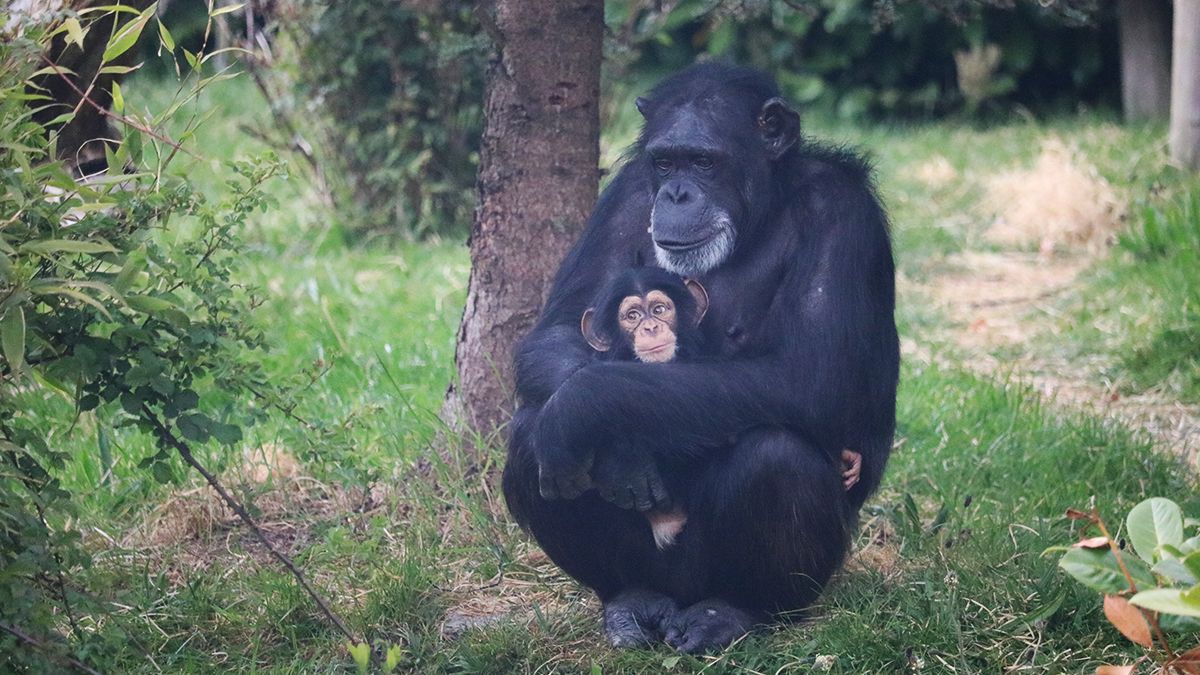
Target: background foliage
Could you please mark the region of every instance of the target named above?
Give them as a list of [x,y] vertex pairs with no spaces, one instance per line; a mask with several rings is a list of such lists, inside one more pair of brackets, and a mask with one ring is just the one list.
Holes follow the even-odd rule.
[[[126,9],[64,14],[24,25],[0,44],[0,254],[0,566],[0,649],[3,668],[55,671],[78,655],[93,661],[123,652],[123,630],[85,630],[82,620],[107,614],[106,604],[74,576],[93,560],[76,524],[79,495],[60,479],[64,466],[77,460],[62,448],[60,440],[79,431],[82,417],[94,422],[99,471],[91,478],[99,485],[112,480],[114,442],[124,428],[140,431],[154,440],[149,453],[134,460],[140,472],[162,483],[180,480],[176,452],[181,442],[198,448],[211,441],[227,446],[242,440],[242,426],[262,417],[265,409],[246,404],[250,398],[274,395],[260,368],[264,336],[251,314],[261,302],[253,289],[234,281],[245,218],[269,203],[261,185],[284,170],[278,160],[240,161],[227,165],[224,195],[212,201],[169,169],[172,160],[188,150],[158,131],[185,101],[228,76],[200,74],[211,54],[189,54],[185,67],[193,76],[176,91],[176,102],[156,115],[128,113],[119,85],[114,85],[111,117],[124,127],[124,139],[107,143],[108,171],[82,178],[67,173],[55,157],[56,132],[33,120],[34,110],[59,106],[32,82],[35,75],[68,76],[42,57],[54,34],[79,42],[98,18],[115,11],[128,15],[108,41],[103,60],[108,63],[133,46],[140,32],[158,31],[163,48],[172,53],[170,31],[155,28],[152,8],[139,14]],[[65,121],[78,111],[56,109],[55,122]],[[183,127],[181,139],[195,134],[195,118]]]
[[[1038,114],[1084,106],[1113,108],[1119,99],[1113,10],[1088,2],[1035,3],[883,2],[876,0],[681,0],[674,2],[615,0],[606,3],[608,30],[605,101],[622,100],[698,58],[726,58],[775,73],[786,93],[808,110],[843,118],[931,118],[965,114],[995,117],[1018,106]],[[279,55],[272,77],[285,79],[271,105],[288,110],[315,146],[335,200],[341,232],[355,240],[381,235],[420,238],[435,235],[462,237],[469,230],[473,209],[488,38],[472,2],[299,1],[283,3],[262,19]],[[174,2],[166,17],[192,28],[180,43],[200,39],[196,8]],[[961,52],[975,76],[961,78],[954,53]],[[233,34],[243,32],[233,16]]]

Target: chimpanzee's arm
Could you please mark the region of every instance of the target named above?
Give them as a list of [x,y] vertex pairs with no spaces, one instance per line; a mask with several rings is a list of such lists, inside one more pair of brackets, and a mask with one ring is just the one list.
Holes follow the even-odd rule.
[[[538,420],[538,456],[547,495],[571,496],[587,483],[578,479],[589,468],[594,452],[619,442],[631,442],[661,455],[694,452],[727,446],[731,437],[750,428],[775,425],[791,429],[834,453],[848,447],[863,454],[862,481],[851,491],[854,502],[875,488],[889,452],[893,428],[898,349],[893,316],[894,295],[892,262],[883,215],[865,184],[828,185],[806,207],[803,225],[816,237],[796,253],[796,265],[777,290],[769,323],[758,328],[774,331],[775,349],[754,359],[713,362],[660,364],[596,363],[576,371],[545,403]],[[814,222],[823,226],[813,233]]]
[[635,251],[648,241],[647,227],[649,210],[648,191],[636,167],[626,166],[604,191],[582,236],[565,258],[559,269],[538,323],[517,346],[515,357],[516,390],[524,406],[539,406],[552,396],[567,379],[592,360],[593,353],[580,332],[580,320],[585,309],[613,271],[625,269],[633,263]]

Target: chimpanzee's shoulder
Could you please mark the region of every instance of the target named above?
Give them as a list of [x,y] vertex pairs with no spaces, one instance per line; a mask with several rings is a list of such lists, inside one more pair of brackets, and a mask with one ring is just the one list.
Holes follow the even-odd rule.
[[859,186],[874,191],[874,168],[869,156],[849,146],[828,144],[810,141],[805,141],[797,149],[795,159],[791,167],[792,178],[800,184],[810,186],[834,186],[843,189]]

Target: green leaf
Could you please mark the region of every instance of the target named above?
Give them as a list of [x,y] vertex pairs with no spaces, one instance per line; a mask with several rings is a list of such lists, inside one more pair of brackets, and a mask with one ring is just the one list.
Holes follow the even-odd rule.
[[19,250],[24,253],[50,254],[55,253],[85,253],[89,254],[104,253],[115,253],[118,249],[105,242],[53,239],[32,241],[21,246]]
[[113,65],[105,66],[99,69],[98,74],[111,74],[124,75],[139,69],[142,64],[138,64],[133,66]]
[[125,107],[125,103],[119,82],[113,81],[111,90],[112,102],[112,110],[118,115],[123,114]]
[[77,18],[71,17],[64,20],[64,27],[67,33],[66,44],[77,44],[81,50],[84,45],[84,32],[80,23]]
[[389,645],[385,655],[384,672],[389,673],[393,672],[398,665],[403,655],[403,647],[400,645]]
[[240,442],[243,437],[241,429],[236,425],[220,423],[213,423],[210,429],[212,436],[220,443],[226,445],[231,445]]
[[206,442],[210,437],[210,427],[212,423],[208,417],[199,413],[194,413],[179,417],[176,421],[176,426],[184,437],[190,440],[200,443]]
[[[1107,594],[1116,594],[1129,590],[1129,585],[1111,549],[1095,549],[1071,548],[1058,563],[1060,567],[1078,581],[1091,589]],[[1151,572],[1147,564],[1131,554],[1125,553],[1121,557],[1138,587],[1152,587],[1157,585],[1157,581]]]
[[102,62],[106,63],[118,58],[135,45],[150,17],[154,15],[157,8],[157,1],[137,16],[121,26],[109,41],[102,57]]
[[26,325],[23,308],[19,306],[12,306],[0,319],[0,346],[8,363],[11,372],[16,373],[22,371],[25,364],[24,357],[25,351]]
[[[1162,613],[1200,618],[1200,585],[1187,591],[1179,589],[1153,589],[1137,593],[1130,599],[1131,603],[1141,607]],[[1194,593],[1194,597],[1188,597],[1188,593]]]
[[158,22],[159,35],[162,46],[166,48],[168,52],[173,52],[175,48],[175,41],[165,25],[160,20]]
[[143,295],[130,295],[125,298],[128,305],[135,310],[143,313],[152,314],[176,307],[168,301],[158,297]]
[[347,642],[346,647],[350,653],[360,673],[365,675],[368,672],[370,659],[370,645],[364,642],[354,644]]
[[238,10],[245,6],[245,3],[237,3],[239,4],[230,5],[216,9],[209,15],[212,17],[216,17],[220,15],[233,12]]
[[1155,497],[1141,502],[1130,511],[1126,523],[1127,530],[1135,551],[1146,562],[1152,563],[1161,558],[1158,548],[1164,544],[1179,546],[1183,541],[1183,520],[1181,511],[1177,504],[1168,499]]
[[138,249],[129,253],[120,272],[114,280],[112,284],[116,291],[123,292],[129,290],[137,275],[145,269],[147,265],[144,249]]
[[151,465],[151,470],[156,481],[162,484],[172,483],[174,479],[174,472],[170,464],[164,461],[158,461]]
[[1168,578],[1175,582],[1189,585],[1197,583],[1200,579],[1182,562],[1175,559],[1167,558],[1154,565],[1153,571],[1157,574]]
[[1196,551],[1187,555],[1182,561],[1183,565],[1200,580],[1200,551]]

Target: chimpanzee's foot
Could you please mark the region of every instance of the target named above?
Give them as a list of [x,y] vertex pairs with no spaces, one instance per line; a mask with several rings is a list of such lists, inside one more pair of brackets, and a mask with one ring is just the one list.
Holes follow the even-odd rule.
[[628,648],[645,646],[660,639],[666,622],[678,612],[678,605],[674,600],[663,594],[642,590],[629,590],[620,594],[604,605],[603,612],[604,631],[613,647]]
[[664,624],[666,642],[678,651],[693,654],[724,648],[751,630],[761,620],[755,614],[739,609],[721,600],[709,599],[697,603],[678,612]]

